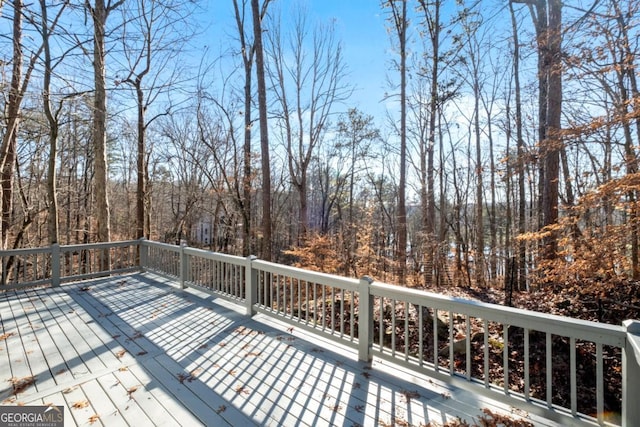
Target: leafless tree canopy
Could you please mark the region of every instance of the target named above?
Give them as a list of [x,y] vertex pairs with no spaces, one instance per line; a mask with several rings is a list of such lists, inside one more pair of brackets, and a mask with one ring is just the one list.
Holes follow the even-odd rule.
[[[387,115],[359,100],[359,76],[352,74],[348,43],[341,39],[339,10],[335,20],[319,19],[312,9],[289,8],[287,3],[253,0],[230,1],[227,18],[206,15],[207,3],[165,0],[58,2],[43,0],[34,3],[6,2],[0,3],[2,118],[0,156],[0,235],[3,248],[146,238],[271,259],[348,275],[365,275],[410,286],[507,287],[514,290],[586,280],[621,281],[640,278],[638,213],[639,182],[640,94],[636,66],[640,52],[639,4],[633,1],[514,0],[506,2],[381,1],[377,4],[382,32],[387,30],[386,75],[378,76]],[[228,22],[221,39],[207,38],[208,27]]]

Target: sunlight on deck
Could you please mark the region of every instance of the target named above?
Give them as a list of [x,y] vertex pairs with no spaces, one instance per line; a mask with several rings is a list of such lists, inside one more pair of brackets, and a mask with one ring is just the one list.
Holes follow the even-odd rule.
[[[134,274],[67,285],[56,288],[0,293],[0,400],[3,405],[31,405],[52,404],[65,406],[65,425],[213,425],[316,426],[441,425],[458,417],[472,424],[480,421],[484,409],[514,417],[530,417],[480,396],[426,378],[390,376],[397,368],[377,362],[372,366],[357,361],[357,355],[260,316],[248,318],[233,304],[193,290],[180,290],[164,279],[148,274]],[[527,418],[536,425],[555,425],[547,420]]]

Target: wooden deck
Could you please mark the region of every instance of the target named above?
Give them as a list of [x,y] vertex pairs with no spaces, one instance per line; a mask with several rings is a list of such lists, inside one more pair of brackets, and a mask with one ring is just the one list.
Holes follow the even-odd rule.
[[163,279],[148,274],[135,274],[67,285],[57,288],[0,293],[0,401],[2,405],[64,405],[66,425],[117,425],[302,426],[438,426],[459,418],[473,424],[478,423],[485,409],[514,418],[522,417],[535,425],[556,425],[551,422],[524,414],[482,397],[429,379],[411,376],[394,367],[374,361],[373,366],[357,361],[356,355],[261,316],[250,319],[233,304],[197,291],[179,289]]

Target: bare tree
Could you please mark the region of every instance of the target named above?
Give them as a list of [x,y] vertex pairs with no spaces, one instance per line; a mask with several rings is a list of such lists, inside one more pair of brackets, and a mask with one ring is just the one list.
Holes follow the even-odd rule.
[[[97,240],[101,242],[110,242],[110,218],[108,192],[107,147],[107,98],[106,75],[106,25],[109,14],[123,4],[124,0],[111,1],[95,0],[93,6],[86,0],[86,7],[90,14],[93,24],[93,61],[94,83],[93,129],[94,161],[94,188],[96,204]],[[110,259],[108,251],[101,253],[100,264],[101,270],[108,270],[110,266]]]
[[[295,238],[297,245],[307,235],[309,217],[308,204],[308,179],[309,167],[317,148],[321,143],[328,127],[330,117],[336,105],[348,97],[350,90],[344,83],[345,67],[341,45],[335,39],[335,32],[332,26],[317,26],[313,31],[310,38],[305,12],[300,10],[296,15],[291,34],[287,41],[281,32],[283,25],[275,24],[269,31],[269,54],[271,61],[269,73],[279,110],[277,123],[286,149],[288,167],[291,181],[297,192],[299,205],[298,228]],[[285,51],[285,46],[291,46],[291,52]]]
[[370,152],[371,143],[380,138],[380,132],[374,125],[373,116],[367,115],[356,109],[349,109],[348,113],[341,116],[338,122],[337,127],[339,138],[335,148],[336,152],[345,152],[338,156],[338,163],[346,166],[346,175],[345,179],[348,183],[347,189],[348,193],[346,211],[346,223],[342,231],[345,249],[346,265],[352,273],[357,274],[355,254],[357,250],[358,236],[358,230],[360,226],[360,216],[356,214],[357,203],[356,196],[356,183],[365,167],[363,163],[374,159]]
[[407,172],[407,46],[409,21],[407,17],[407,0],[384,1],[383,6],[390,8],[392,27],[396,34],[398,45],[400,84],[400,148],[397,220],[397,232],[396,259],[398,263],[399,283],[404,284],[406,275],[407,255],[407,223],[406,200]]
[[[41,14],[40,31],[44,52],[43,101],[44,111],[49,127],[49,158],[47,180],[47,188],[49,208],[48,229],[49,243],[56,244],[59,240],[59,225],[57,191],[57,176],[56,172],[59,125],[59,114],[62,108],[63,99],[59,101],[58,107],[54,110],[52,106],[51,80],[55,66],[51,51],[51,34],[55,29],[60,18],[65,9],[66,4],[62,4],[57,11],[56,15],[52,22],[49,22],[48,13],[49,8],[44,0],[40,0],[40,10]],[[54,62],[58,63],[61,59]]]
[[[423,24],[427,30],[424,34],[427,39],[426,45],[430,51],[424,53],[425,60],[431,62],[424,70],[430,70],[428,77],[429,85],[426,124],[426,136],[421,155],[421,163],[420,167],[421,185],[420,191],[423,214],[422,227],[422,235],[427,242],[431,242],[431,248],[424,247],[425,256],[424,279],[425,285],[431,284],[433,279],[434,263],[436,253],[434,249],[438,247],[438,240],[444,239],[444,227],[437,234],[436,226],[435,177],[435,154],[437,123],[438,116],[442,109],[442,103],[454,93],[446,93],[440,94],[440,70],[442,58],[441,49],[441,33],[442,29],[441,14],[441,0],[430,2],[419,0],[419,9],[424,17]],[[444,201],[443,194],[440,199]],[[441,178],[444,172],[441,170]]]
[[184,46],[191,34],[185,33],[187,27],[183,25],[190,14],[184,3],[176,3],[168,0],[160,1],[140,0],[128,3],[129,8],[122,8],[125,34],[121,39],[122,51],[126,61],[121,72],[122,76],[116,83],[126,84],[133,90],[137,114],[137,150],[136,167],[137,175],[136,198],[136,238],[149,237],[150,224],[146,221],[149,201],[148,186],[148,158],[150,154],[146,136],[148,127],[158,118],[171,112],[171,103],[167,99],[165,107],[151,117],[147,114],[151,106],[170,91],[176,91],[179,83],[180,63],[178,59],[181,49],[176,46]]
[[[520,49],[517,22],[513,6],[513,2],[509,1],[509,6],[511,19],[514,49],[513,47],[513,76],[514,82],[515,110],[516,145],[518,185],[518,214],[517,227],[519,235],[524,235],[526,228],[526,206],[525,183],[524,149],[522,105],[520,77]],[[521,239],[516,241],[517,249],[517,280],[518,288],[522,290],[526,287],[526,243]]]
[[0,188],[2,192],[1,198],[0,241],[0,247],[8,248],[9,229],[11,225],[11,215],[13,204],[14,173],[16,160],[16,150],[18,133],[21,117],[21,105],[30,82],[31,76],[37,61],[43,49],[42,45],[38,46],[31,54],[26,70],[23,70],[24,63],[23,40],[23,23],[24,5],[22,0],[15,0],[13,4],[12,33],[12,71],[5,116],[6,124],[0,148]]
[[260,129],[261,164],[262,170],[262,258],[266,260],[271,260],[272,254],[272,235],[271,231],[272,227],[271,214],[271,178],[269,149],[267,103],[267,91],[265,74],[266,72],[262,34],[262,22],[266,8],[270,0],[264,0],[261,9],[259,0],[251,0],[252,15],[254,38],[254,44],[256,59],[256,67]]
[[[560,152],[562,148],[561,133],[562,93],[562,57],[561,53],[562,31],[562,2],[558,0],[510,0],[515,3],[524,3],[528,5],[536,31],[538,55],[539,105],[539,136],[541,165],[540,172],[540,191],[541,227],[553,226],[558,219]],[[551,227],[544,242],[544,257],[549,260],[556,259],[558,233]]]
[[460,65],[463,72],[461,76],[471,88],[473,100],[473,110],[471,120],[473,129],[472,133],[475,146],[475,175],[476,179],[475,196],[475,220],[474,224],[475,234],[475,252],[474,256],[475,274],[475,281],[478,286],[484,286],[485,244],[484,213],[484,192],[483,175],[482,140],[480,110],[481,92],[483,83],[481,74],[482,48],[477,34],[480,23],[477,13],[466,8],[459,12],[458,19],[461,24],[463,34],[455,40],[459,44],[461,53]]

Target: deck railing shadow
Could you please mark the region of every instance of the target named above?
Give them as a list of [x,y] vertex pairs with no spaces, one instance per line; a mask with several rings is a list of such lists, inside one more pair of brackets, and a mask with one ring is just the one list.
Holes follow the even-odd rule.
[[[104,348],[112,352],[121,345],[152,378],[160,377],[157,365],[151,362],[159,357],[164,368],[169,370],[174,384],[180,383],[204,399],[209,399],[209,390],[221,399],[229,410],[231,405],[258,424],[274,422],[280,425],[291,425],[302,419],[309,420],[319,416],[326,425],[375,425],[412,418],[412,413],[404,414],[401,408],[411,406],[409,401],[399,402],[402,398],[413,399],[413,408],[420,413],[420,420],[433,418],[434,411],[440,411],[439,421],[443,423],[455,415],[455,408],[447,409],[440,394],[409,383],[390,394],[389,376],[382,372],[370,371],[368,363],[352,359],[263,323],[253,322],[241,313],[216,303],[211,297],[177,291],[174,287],[164,287],[145,275],[134,275],[110,281],[91,281],[79,290],[70,290],[69,294],[78,305],[92,316],[96,324],[109,322],[108,331],[119,330],[113,344]],[[189,401],[182,403],[208,424],[212,423],[211,412],[203,411]],[[153,381],[144,386],[150,388],[161,387],[168,392],[171,388],[167,383]],[[231,411],[220,410],[219,416],[224,419]],[[226,422],[236,422],[238,415],[232,415]],[[380,400],[371,396],[376,393],[384,396]],[[403,384],[396,379],[394,384]]]
[[[211,410],[212,405],[224,406],[224,401],[213,393],[202,394],[209,391],[209,386],[195,375],[185,362],[189,353],[197,353],[200,344],[216,338],[206,334],[193,341],[184,338],[184,330],[177,327],[183,317],[194,317],[204,325],[211,325],[214,319],[225,317],[183,299],[179,292],[172,294],[171,289],[141,275],[127,275],[112,280],[98,279],[87,281],[85,286],[67,292],[99,328],[103,327],[112,338],[100,350],[118,354],[123,366],[131,367],[135,363],[138,368],[146,371],[151,381],[143,386],[150,390],[161,388],[167,396],[188,388],[195,397],[180,402],[204,424],[211,423],[222,425],[238,423],[248,424],[252,420],[237,412],[217,413]],[[226,329],[234,324],[232,319],[225,324],[218,324]],[[202,317],[204,312],[208,313],[208,317]]]
[[[193,287],[242,305],[247,316],[266,315],[356,351],[361,361],[368,362],[375,358],[398,364],[413,371],[481,393],[528,412],[536,413],[565,424],[633,425],[640,416],[640,407],[634,400],[640,393],[640,323],[631,319],[622,325],[608,325],[448,297],[377,282],[367,278],[352,279],[314,272],[263,261],[252,257],[243,258],[191,248],[141,240],[110,244],[64,246],[18,252],[1,251],[3,266],[30,265],[31,276],[11,270],[3,271],[4,285],[15,287],[49,283],[54,286],[68,280],[109,273],[100,269],[68,275],[62,267],[69,252],[119,250],[131,255],[121,256],[117,271],[129,271],[136,268],[155,273],[177,281],[181,287]],[[46,257],[49,253],[50,261],[41,267],[38,261],[7,263],[7,257]],[[592,395],[582,396],[587,390],[596,390]],[[558,385],[564,382],[567,386],[559,391]]]

